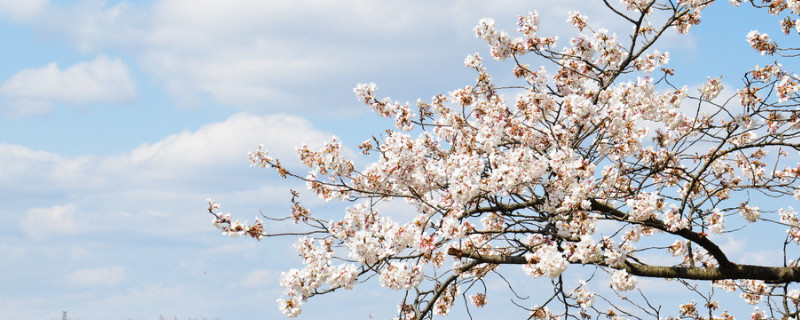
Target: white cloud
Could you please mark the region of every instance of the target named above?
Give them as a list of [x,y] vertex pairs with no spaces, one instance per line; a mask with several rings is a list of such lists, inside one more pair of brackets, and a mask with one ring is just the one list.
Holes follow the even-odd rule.
[[[101,175],[91,176],[86,175],[88,168],[95,166],[94,159],[89,157],[65,157],[49,152],[34,150],[21,146],[0,142],[0,191],[12,197],[8,202],[22,201],[27,198],[36,199],[44,197],[55,199],[55,193],[82,192],[88,189],[102,187],[107,179]],[[53,204],[48,202],[48,206]]]
[[[176,101],[185,106],[220,103],[246,110],[285,110],[289,108],[330,111],[327,97],[333,93],[348,94],[351,87],[359,82],[385,79],[405,79],[422,88],[436,87],[447,77],[435,77],[436,72],[460,71],[463,57],[476,51],[487,53],[486,45],[473,37],[472,29],[479,19],[488,16],[495,17],[499,24],[513,33],[518,15],[537,9],[542,16],[543,33],[565,36],[566,11],[582,7],[598,26],[614,29],[620,25],[620,19],[607,15],[591,15],[603,8],[587,7],[584,2],[576,0],[533,4],[522,1],[485,2],[481,1],[443,2],[416,1],[399,3],[386,2],[298,0],[289,2],[239,0],[223,1],[160,0],[145,5],[123,2],[110,4],[100,1],[83,1],[71,6],[49,6],[39,19],[30,22],[35,28],[63,37],[85,52],[122,49],[132,54],[142,70],[150,74]],[[431,57],[454,57],[449,65]],[[369,75],[369,79],[352,77],[354,70]],[[406,66],[398,68],[382,68],[387,64]],[[425,97],[439,92],[419,92]],[[398,90],[414,90],[413,85]],[[453,88],[436,88],[445,91]]]
[[28,0],[24,1],[14,0],[0,0],[0,15],[19,21],[24,21],[29,20],[39,15],[46,7],[48,0]]
[[[264,262],[263,254],[272,250],[283,262],[297,255],[288,243],[276,242],[269,243],[223,237],[211,224],[204,200],[212,196],[224,204],[225,210],[245,219],[252,219],[262,208],[266,214],[284,214],[293,182],[284,180],[272,171],[249,167],[247,153],[263,143],[288,165],[295,157],[294,146],[306,142],[314,146],[330,137],[302,118],[283,115],[262,116],[241,113],[193,130],[187,130],[114,156],[89,156],[73,157],[33,150],[22,146],[0,143],[0,193],[5,194],[1,214],[8,222],[0,230],[0,250],[15,258],[3,260],[2,267],[9,275],[0,279],[10,284],[5,290],[14,294],[0,294],[0,305],[19,302],[46,291],[46,301],[25,307],[27,318],[50,318],[41,310],[68,310],[73,317],[100,318],[155,318],[160,313],[171,316],[185,317],[189,311],[202,313],[190,316],[209,317],[221,315],[231,304],[251,307],[281,294],[276,282],[277,274],[253,269],[253,265]],[[252,297],[253,292],[240,289],[244,283],[272,292],[270,297]],[[0,309],[0,318],[15,315],[14,311]],[[216,249],[226,246],[238,248],[235,252]],[[279,314],[273,304],[262,309]],[[136,309],[141,305],[151,306],[150,311]],[[34,279],[13,282],[7,279]]]
[[260,270],[255,270],[247,274],[242,282],[242,287],[261,287],[274,285],[276,282],[276,271],[265,269],[258,269]]
[[128,68],[119,58],[111,59],[101,54],[91,61],[77,63],[62,70],[54,61],[43,67],[20,71],[0,85],[0,93],[11,101],[12,113],[21,114],[40,113],[47,110],[54,103],[65,103],[75,105],[84,105],[96,103],[119,103],[129,101],[137,97],[136,83],[131,79]]
[[58,205],[47,208],[33,208],[27,211],[20,223],[21,229],[30,236],[37,239],[45,238],[52,235],[73,234],[77,233],[80,227],[78,222],[75,217],[75,204],[67,204],[65,205]]
[[73,272],[69,277],[71,284],[83,287],[112,287],[117,285],[122,281],[125,276],[125,270],[123,266],[116,266],[112,267],[104,267],[92,269],[83,269]]
[[[295,152],[295,146],[306,143],[315,148],[331,136],[316,129],[306,119],[285,115],[259,116],[240,112],[225,120],[166,137],[160,141],[143,145],[129,152],[113,156],[97,157],[91,156],[67,157],[0,142],[0,192],[8,196],[5,202],[8,209],[27,213],[17,221],[28,236],[38,239],[47,238],[48,234],[76,234],[126,232],[166,234],[210,229],[206,218],[198,219],[206,198],[212,196],[227,205],[244,204],[257,208],[285,202],[288,196],[287,184],[275,185],[269,184],[282,180],[273,170],[250,168],[246,153],[256,150],[261,143],[287,167],[303,172]],[[185,214],[195,209],[196,214]]]
[[134,166],[156,169],[177,170],[190,169],[195,170],[224,165],[247,165],[247,153],[256,150],[259,144],[266,144],[272,153],[284,158],[295,157],[295,147],[303,143],[318,144],[328,139],[328,135],[315,130],[310,122],[298,117],[285,115],[259,116],[244,113],[240,113],[232,116],[225,121],[206,125],[192,132],[188,131],[172,135],[154,144],[144,144],[124,156]]
[[[748,264],[758,265],[777,266],[782,264],[782,253],[779,246],[775,245],[781,243],[781,236],[772,237],[771,235],[782,235],[782,228],[778,227],[772,227],[767,230],[767,226],[758,226],[765,229],[759,231],[771,236],[763,236],[755,241],[751,241],[751,239],[742,237],[736,238],[732,235],[728,235],[718,240],[719,245],[723,252],[727,253],[730,260],[734,262],[745,262]],[[754,231],[753,226],[748,226],[751,230],[749,231]]]

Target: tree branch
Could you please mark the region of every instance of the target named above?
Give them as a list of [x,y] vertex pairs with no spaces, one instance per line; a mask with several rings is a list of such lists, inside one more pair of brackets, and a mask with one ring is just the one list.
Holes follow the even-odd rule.
[[[718,246],[705,236],[688,229],[682,229],[674,231],[670,231],[669,228],[660,220],[652,218],[642,221],[641,221],[643,225],[657,229],[662,231],[680,236],[701,246],[711,254],[719,264],[722,269],[736,266],[736,264],[732,263]],[[591,202],[591,209],[623,220],[627,219],[627,214],[607,205],[592,199]]]
[[[643,277],[666,278],[704,280],[748,279],[782,283],[793,282],[800,282],[800,267],[773,267],[749,265],[741,265],[733,264],[726,268],[710,268],[667,266],[654,266],[637,263],[626,262],[623,266],[612,267],[602,263],[594,263],[593,265],[601,266],[626,271],[630,274]],[[465,252],[455,248],[449,248],[448,254],[455,257],[472,259],[481,263],[500,264],[526,264],[530,263],[524,256],[485,255],[474,252]]]

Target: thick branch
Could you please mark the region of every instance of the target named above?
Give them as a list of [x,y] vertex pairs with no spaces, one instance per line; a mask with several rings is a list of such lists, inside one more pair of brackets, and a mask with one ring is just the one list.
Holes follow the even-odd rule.
[[[654,228],[662,231],[680,236],[701,246],[711,254],[719,264],[721,268],[728,268],[736,266],[735,264],[730,261],[719,247],[705,236],[687,229],[682,229],[674,231],[670,231],[668,227],[661,221],[657,219],[650,218],[641,222],[646,226]],[[591,201],[591,209],[622,220],[627,219],[627,214],[605,204],[592,200]]]
[[[669,233],[677,235],[693,242],[705,249],[709,254],[713,256],[721,268],[728,268],[736,265],[730,261],[722,250],[705,236],[688,229],[683,229],[672,231],[660,220],[652,218],[639,222],[644,225],[650,227]],[[479,207],[464,212],[463,216],[467,216],[476,213],[495,211],[511,212],[517,210],[530,207],[541,204],[541,199],[533,199],[526,202],[507,205],[502,205],[498,204],[490,207]],[[591,210],[596,211],[621,220],[624,220],[628,218],[627,214],[612,207],[592,199],[591,202]]]
[[[611,267],[602,263],[596,263],[595,265],[603,266],[626,271],[630,274],[643,277],[664,278],[672,278],[702,280],[751,279],[779,283],[800,282],[800,267],[773,267],[749,265],[741,265],[733,264],[726,268],[710,268],[667,266],[654,266],[627,262],[623,265],[618,267]],[[500,264],[526,264],[530,262],[521,256],[485,255],[474,252],[465,252],[452,247],[447,254],[461,258],[469,258],[483,263]]]
[[534,198],[525,202],[509,204],[508,205],[500,204],[496,204],[491,206],[485,207],[477,207],[473,209],[468,210],[463,213],[462,218],[476,213],[493,212],[499,211],[502,212],[507,213],[522,209],[536,206],[542,204],[542,200],[538,198]]
[[672,267],[668,266],[652,266],[640,264],[626,263],[624,269],[630,274],[647,277],[692,279],[701,280],[749,279],[780,283],[800,282],[800,268],[794,267],[774,267],[750,265],[739,265],[735,264],[727,268]]

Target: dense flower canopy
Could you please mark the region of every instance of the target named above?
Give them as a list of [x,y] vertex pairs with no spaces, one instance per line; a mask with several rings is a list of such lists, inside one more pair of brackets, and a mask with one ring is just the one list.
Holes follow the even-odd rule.
[[[249,155],[253,165],[276,169],[281,176],[303,180],[322,199],[354,202],[339,219],[324,220],[303,207],[293,190],[290,221],[308,226],[294,245],[302,258],[303,268],[286,271],[280,279],[286,295],[277,302],[287,316],[296,316],[311,296],[349,288],[374,275],[385,288],[407,291],[398,308],[398,319],[419,319],[448,314],[462,295],[475,307],[490,307],[493,293],[482,284],[487,277],[502,276],[508,268],[519,268],[530,277],[552,279],[553,295],[542,301],[519,306],[533,319],[619,317],[732,318],[725,305],[696,289],[695,282],[710,283],[716,289],[739,292],[744,302],[758,306],[752,317],[797,317],[800,298],[799,252],[800,220],[790,204],[800,198],[800,112],[797,108],[800,79],[777,63],[752,68],[735,94],[725,97],[721,78],[712,75],[696,91],[670,83],[669,54],[655,49],[654,44],[671,28],[683,35],[701,21],[702,11],[714,2],[705,0],[622,0],[614,4],[603,1],[610,12],[631,25],[630,34],[621,36],[591,24],[589,17],[573,11],[566,18],[575,28],[575,36],[566,41],[541,34],[536,11],[519,17],[517,37],[496,28],[493,19],[481,19],[473,32],[488,43],[494,60],[513,60],[518,86],[498,86],[487,71],[481,54],[468,55],[463,63],[478,74],[475,83],[412,105],[378,97],[376,84],[359,84],[353,92],[381,117],[393,118],[397,127],[358,146],[372,162],[362,169],[344,156],[342,142],[334,138],[318,149],[298,147],[299,158],[309,169],[307,174],[292,173],[262,148]],[[717,241],[724,232],[747,238],[760,230],[750,224],[762,224],[785,231],[783,266],[752,265],[731,259]],[[661,308],[646,300],[620,299],[620,294],[636,289],[641,277],[675,279],[706,302]],[[799,32],[800,0],[779,0],[762,2],[731,1],[735,6],[745,4],[788,16],[777,25],[786,34]],[[215,224],[227,235],[260,238],[269,234],[260,218],[253,225],[233,220],[209,200]],[[758,54],[789,57],[796,51],[778,46],[767,34],[755,31],[743,36]],[[415,218],[400,222],[380,214],[378,203],[403,200],[415,210]],[[606,281],[617,296],[604,297],[589,289],[589,281]],[[562,277],[570,272],[588,276],[574,284],[565,283]],[[767,205],[758,202],[769,198],[780,199]],[[525,61],[537,61],[542,67],[531,67]]]

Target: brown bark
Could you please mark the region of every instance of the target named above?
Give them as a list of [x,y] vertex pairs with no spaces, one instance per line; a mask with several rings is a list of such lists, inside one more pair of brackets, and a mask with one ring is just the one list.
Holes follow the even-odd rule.
[[[800,282],[800,267],[777,267],[731,264],[727,267],[707,268],[672,266],[656,266],[628,262],[619,267],[613,267],[600,263],[593,264],[616,269],[625,270],[630,274],[644,277],[704,280],[749,279],[778,283]],[[465,252],[455,248],[450,248],[447,254],[461,258],[467,258],[484,263],[499,264],[528,264],[527,259],[521,256],[485,255],[474,252]]]
[[[677,235],[699,245],[707,251],[717,262],[722,268],[734,267],[736,265],[731,262],[719,247],[705,236],[688,229],[682,229],[674,231],[670,231],[669,228],[660,220],[651,218],[640,222],[644,225],[650,227],[669,233]],[[627,214],[605,204],[603,204],[594,200],[591,200],[591,209],[618,219],[623,220],[627,219]]]

